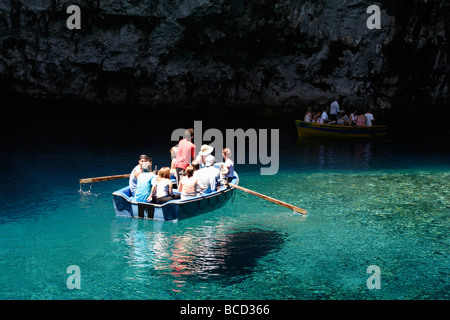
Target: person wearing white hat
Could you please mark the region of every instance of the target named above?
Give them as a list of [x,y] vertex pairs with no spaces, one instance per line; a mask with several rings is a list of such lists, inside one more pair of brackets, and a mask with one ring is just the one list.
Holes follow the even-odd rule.
[[196,158],[196,159],[200,164],[200,168],[201,168],[205,167],[206,163],[206,160],[207,156],[211,155],[211,154],[214,149],[213,147],[205,144],[201,146],[200,151]]
[[220,170],[214,166],[215,160],[214,156],[208,155],[205,160],[205,167],[201,168],[201,169],[194,172],[194,176],[198,179],[205,188],[200,194],[203,195],[207,194],[216,190],[216,185],[217,187],[220,177]]

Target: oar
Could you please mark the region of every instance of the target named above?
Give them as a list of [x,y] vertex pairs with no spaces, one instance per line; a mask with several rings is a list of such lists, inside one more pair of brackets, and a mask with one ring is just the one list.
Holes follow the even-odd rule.
[[231,185],[230,183],[230,186],[238,189],[261,198],[279,205],[285,207],[294,211],[302,214],[306,214],[308,212],[307,211],[301,208],[292,205],[287,203],[270,197],[256,192],[246,188],[236,185]]
[[99,177],[89,178],[81,179],[80,178],[79,183],[89,183],[105,181],[118,179],[129,178],[130,176],[130,174],[121,174],[123,175],[118,175]]

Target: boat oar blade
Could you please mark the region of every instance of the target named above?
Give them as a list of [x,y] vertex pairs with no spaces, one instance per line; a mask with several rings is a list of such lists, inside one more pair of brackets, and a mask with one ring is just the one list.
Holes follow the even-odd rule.
[[302,214],[306,214],[308,212],[307,211],[301,208],[292,205],[274,198],[261,194],[249,189],[236,185],[230,185],[230,186],[238,189],[245,192],[259,197],[263,199],[279,205],[294,211]]
[[80,184],[87,183],[92,183],[96,182],[107,181],[111,180],[129,178],[130,176],[130,174],[123,174],[121,175],[106,176],[100,177],[88,178],[80,179],[79,182]]

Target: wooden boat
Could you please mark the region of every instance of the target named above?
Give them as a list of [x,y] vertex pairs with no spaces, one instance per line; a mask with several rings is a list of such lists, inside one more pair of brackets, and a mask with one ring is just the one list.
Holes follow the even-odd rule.
[[387,135],[388,131],[388,127],[384,125],[366,126],[362,127],[352,126],[323,124],[315,123],[311,123],[299,120],[295,120],[296,125],[299,137],[322,137],[345,138],[367,138],[378,137]]
[[[137,202],[131,195],[129,186],[113,192],[113,198],[114,208],[117,216],[133,217],[137,218],[158,220],[171,221],[175,221],[187,218],[215,210],[225,205],[235,192],[235,188],[228,186],[221,186],[218,190],[202,196],[193,197],[186,200],[172,200],[162,204],[157,204],[145,202]],[[238,185],[239,181],[238,175],[235,171],[235,176],[229,185]],[[174,193],[179,192],[175,188]]]

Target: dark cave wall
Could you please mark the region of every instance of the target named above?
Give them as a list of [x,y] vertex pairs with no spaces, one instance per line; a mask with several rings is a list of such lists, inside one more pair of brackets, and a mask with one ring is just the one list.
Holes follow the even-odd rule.
[[[422,106],[443,111],[448,104],[449,64],[448,48],[450,5],[447,1],[303,1],[237,0],[107,1],[48,1],[15,0],[0,3],[0,79],[3,90],[27,96],[48,99],[85,101],[93,104],[170,106],[176,108],[202,105],[231,106],[244,109],[267,108],[276,111],[288,111],[302,106],[327,104],[332,99],[341,97],[344,107],[370,107],[418,112]],[[69,30],[66,26],[66,8],[73,3],[81,7],[82,30]],[[378,4],[382,10],[382,26],[379,31],[366,28],[367,6]]]

